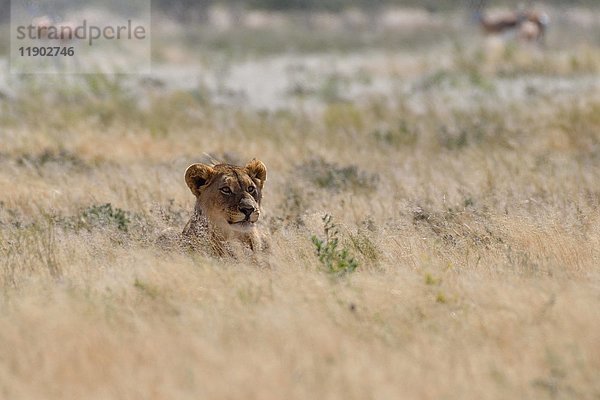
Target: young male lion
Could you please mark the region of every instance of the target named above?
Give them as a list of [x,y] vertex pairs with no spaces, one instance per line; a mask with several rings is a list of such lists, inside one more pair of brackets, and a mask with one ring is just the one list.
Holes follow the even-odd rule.
[[243,167],[227,164],[210,165],[199,163],[189,166],[184,174],[186,183],[196,198],[195,208],[192,216],[182,232],[182,236],[186,242],[220,256],[227,254],[234,255],[232,249],[241,244],[243,248],[253,251],[264,250],[266,244],[256,225],[261,213],[261,207],[262,192],[266,178],[266,167],[261,161],[254,159]]

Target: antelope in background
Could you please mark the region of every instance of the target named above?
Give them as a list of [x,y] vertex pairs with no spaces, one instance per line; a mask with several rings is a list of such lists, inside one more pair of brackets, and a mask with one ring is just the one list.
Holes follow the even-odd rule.
[[49,33],[49,28],[55,28],[56,32],[56,37],[62,42],[70,42],[74,37],[74,32],[76,27],[77,27],[75,23],[69,21],[63,22],[54,22],[53,18],[47,15],[42,16],[33,18],[31,25],[35,27],[37,31],[37,35],[39,35],[38,39],[48,39]]
[[476,0],[471,3],[475,8],[475,18],[481,27],[484,33],[488,35],[496,35],[515,31],[520,39],[529,42],[536,42],[543,43],[549,21],[548,14],[532,9],[524,9],[521,7],[515,11],[507,12],[501,14],[487,15],[483,10],[486,4],[486,0]]

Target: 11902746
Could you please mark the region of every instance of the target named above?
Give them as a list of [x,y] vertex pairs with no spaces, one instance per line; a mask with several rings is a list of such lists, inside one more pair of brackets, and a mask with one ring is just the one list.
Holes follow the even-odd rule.
[[39,56],[44,57],[67,56],[71,57],[75,55],[74,47],[48,46],[43,46],[41,47],[35,46],[31,47],[19,47],[18,51],[21,57],[37,57]]

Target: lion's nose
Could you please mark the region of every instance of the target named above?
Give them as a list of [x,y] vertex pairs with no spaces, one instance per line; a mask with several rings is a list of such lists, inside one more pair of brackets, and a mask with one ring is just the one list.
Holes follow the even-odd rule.
[[255,208],[250,206],[240,206],[239,209],[246,217],[247,219],[255,210]]

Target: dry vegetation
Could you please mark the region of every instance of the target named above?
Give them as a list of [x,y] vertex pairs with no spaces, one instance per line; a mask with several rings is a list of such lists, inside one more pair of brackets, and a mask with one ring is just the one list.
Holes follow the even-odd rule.
[[[427,59],[425,51],[411,55],[422,62],[410,95],[349,101],[341,96],[322,96],[319,109],[260,110],[215,104],[201,89],[132,88],[123,76],[73,79],[24,77],[16,94],[0,102],[0,399],[197,399],[420,398],[425,399],[600,398],[600,100],[593,84],[589,91],[562,96],[527,90],[525,96],[508,100],[499,93],[500,80],[533,75],[574,78],[599,71],[598,48],[546,51],[532,59],[528,48],[507,50],[498,61],[476,50],[460,53],[450,46],[442,56],[454,61],[442,68]],[[258,156],[270,172],[265,190],[263,226],[273,235],[269,269],[240,260],[215,260],[193,254],[155,249],[153,242],[164,228],[183,229],[194,201],[183,181],[184,169],[206,152],[234,163]],[[315,243],[325,239],[322,217],[328,213],[337,225],[337,253],[317,258]],[[456,101],[438,94],[450,86],[474,95]],[[588,59],[585,69],[562,59]]]

